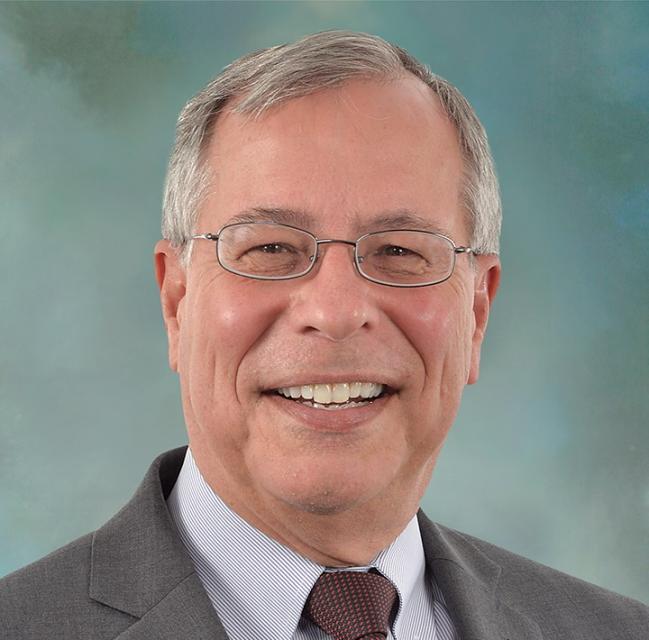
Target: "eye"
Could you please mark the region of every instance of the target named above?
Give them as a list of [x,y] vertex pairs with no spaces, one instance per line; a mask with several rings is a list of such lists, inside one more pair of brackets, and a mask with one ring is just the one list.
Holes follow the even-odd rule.
[[416,256],[419,254],[407,248],[401,246],[395,245],[385,245],[376,251],[376,255],[380,255],[390,257],[395,257]]
[[267,243],[269,244],[260,245],[252,247],[247,252],[253,252],[257,251],[266,254],[295,253],[296,250],[294,246],[278,243]]
[[288,251],[288,246],[275,242],[271,244],[264,244],[259,247],[253,247],[253,252],[255,249],[264,253],[281,253],[284,251]]

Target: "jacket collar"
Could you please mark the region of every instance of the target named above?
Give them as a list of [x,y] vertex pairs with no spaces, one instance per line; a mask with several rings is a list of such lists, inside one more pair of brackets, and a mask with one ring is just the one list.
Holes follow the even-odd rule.
[[[196,574],[191,560],[177,532],[166,505],[166,499],[174,485],[184,459],[186,446],[160,456],[154,461],[137,491],[127,505],[93,535],[89,596],[94,600],[139,619],[119,636],[118,640],[146,640],[154,637],[160,640],[227,640],[227,636]],[[461,640],[542,640],[538,625],[498,598],[498,584],[502,569],[465,537],[430,521],[421,511],[419,521],[428,570],[433,572]]]
[[181,637],[187,640],[228,640],[226,635],[196,574],[192,563],[176,531],[166,505],[166,498],[173,487],[183,461],[186,446],[162,455],[153,462],[142,483],[129,503],[107,523],[94,533],[92,545],[91,572],[89,595],[92,599],[140,619],[119,636],[119,640],[142,640],[155,637],[159,640],[176,640]]
[[537,624],[522,613],[498,598],[498,585],[503,569],[488,557],[467,538],[458,532],[443,527],[431,521],[420,510],[418,517],[425,551],[427,567],[433,574],[444,596],[448,610],[462,640],[542,640],[542,635]]

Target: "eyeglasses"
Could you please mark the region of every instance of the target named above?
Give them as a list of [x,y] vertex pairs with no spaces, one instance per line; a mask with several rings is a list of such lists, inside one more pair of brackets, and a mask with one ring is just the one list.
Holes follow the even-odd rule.
[[354,247],[354,264],[359,275],[372,282],[392,287],[420,287],[438,284],[450,278],[453,272],[457,254],[476,254],[471,247],[457,246],[450,238],[437,233],[420,230],[393,230],[374,232],[363,235],[355,241],[332,239],[319,239],[311,233],[288,225],[265,222],[227,224],[214,234],[210,233],[195,235],[191,238],[215,241],[218,262],[226,270],[237,275],[260,280],[286,280],[300,277],[309,273],[317,262],[321,245],[340,243]]

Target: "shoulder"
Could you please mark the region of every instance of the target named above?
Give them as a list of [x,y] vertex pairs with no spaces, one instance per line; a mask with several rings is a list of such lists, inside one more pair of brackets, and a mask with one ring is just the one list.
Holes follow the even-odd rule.
[[499,547],[490,543],[465,534],[459,534],[499,565],[503,571],[501,578],[501,590],[506,590],[511,597],[515,598],[517,594],[558,593],[567,598],[574,605],[589,604],[604,606],[608,603],[621,609],[637,610],[642,612],[646,619],[648,608],[640,602],[616,593]]
[[[466,562],[467,558],[481,556],[497,566],[496,596],[501,602],[534,620],[549,637],[573,637],[577,630],[588,631],[591,638],[597,638],[638,640],[646,638],[649,627],[649,608],[643,603],[608,590],[506,550],[483,540],[439,525],[433,525],[439,529],[446,540],[455,550],[457,562]],[[473,565],[466,563],[470,568],[480,565],[474,561]]]
[[9,639],[47,639],[55,629],[57,637],[66,639],[91,638],[98,640],[115,637],[133,622],[132,616],[111,610],[90,598],[89,589],[93,534],[88,534],[55,551],[42,559],[0,579],[0,619]]
[[12,640],[87,640],[109,640],[117,637],[156,604],[193,570],[167,512],[165,498],[175,482],[185,451],[184,447],[159,456],[152,464],[132,499],[101,528],[74,541],[32,564],[0,579],[0,629]]

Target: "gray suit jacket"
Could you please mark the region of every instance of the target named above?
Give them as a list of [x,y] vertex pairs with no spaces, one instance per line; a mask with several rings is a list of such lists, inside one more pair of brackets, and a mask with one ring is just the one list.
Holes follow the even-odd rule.
[[[55,552],[45,558],[0,580],[0,637],[4,640],[109,640],[228,640],[226,635],[197,576],[164,502],[174,484],[183,460],[185,447],[164,454],[155,460],[131,501],[104,526]],[[647,640],[649,636],[649,609],[640,603],[612,593],[533,562],[466,535],[439,526],[419,514],[428,570],[434,574],[462,640]],[[250,640],[273,640],[271,630],[266,638]]]

